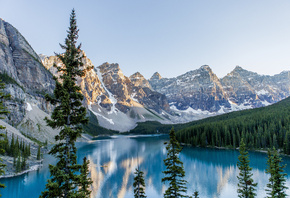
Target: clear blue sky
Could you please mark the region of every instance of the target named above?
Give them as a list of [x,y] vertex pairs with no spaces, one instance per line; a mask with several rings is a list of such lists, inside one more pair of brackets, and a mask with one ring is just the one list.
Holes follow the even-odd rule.
[[290,70],[290,0],[284,0],[276,1],[272,0],[48,0],[0,0],[0,17],[15,26],[25,37],[37,53],[41,53],[52,56],[54,52],[62,52],[58,43],[63,43],[69,23],[69,16],[73,7],[76,11],[79,29],[79,39],[87,55],[93,62],[96,67],[104,62],[119,63],[124,74],[128,76],[138,71],[148,78],[157,71],[164,77],[173,77],[198,68],[202,65],[208,64],[218,76],[222,77],[233,70],[235,66],[239,65],[248,70],[260,73],[273,75],[285,70]]

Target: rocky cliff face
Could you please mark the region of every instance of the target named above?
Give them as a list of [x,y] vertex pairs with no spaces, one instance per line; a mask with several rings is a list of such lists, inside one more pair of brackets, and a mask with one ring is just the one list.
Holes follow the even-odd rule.
[[260,107],[274,103],[288,97],[290,94],[289,87],[290,89],[289,72],[287,71],[283,72],[274,76],[262,75],[248,71],[239,66],[223,78],[219,79],[212,71],[209,66],[203,66],[198,69],[174,78],[162,78],[157,72],[152,76],[149,81],[153,89],[166,95],[171,105],[171,109],[180,112],[188,112],[198,114],[204,114],[208,116],[243,109]]
[[219,110],[221,106],[225,106],[229,107],[229,104],[227,100],[227,95],[224,91],[218,77],[214,74],[209,66],[202,66],[197,70],[191,71],[179,76],[175,78],[162,78],[159,74],[155,73],[149,81],[153,89],[161,93],[166,95],[168,99],[170,104],[175,106],[179,110],[185,110],[189,108],[195,109],[199,109],[211,112],[215,112]]
[[6,22],[0,19],[0,72],[8,74],[11,77],[21,86],[25,88],[26,92],[33,93],[41,92],[46,93],[52,93],[54,86],[54,82],[51,73],[46,70],[43,66],[40,59],[22,35],[13,26]]
[[[39,57],[18,30],[8,23],[1,19],[0,20],[0,75],[1,79],[6,85],[4,92],[11,95],[11,99],[4,102],[4,104],[10,112],[4,120],[6,122],[8,133],[12,133],[21,138],[24,134],[27,137],[32,137],[42,142],[48,141],[50,142],[54,142],[53,136],[58,132],[56,130],[48,129],[49,132],[44,139],[42,131],[47,131],[47,127],[43,120],[44,116],[50,116],[47,113],[51,112],[51,106],[47,104],[44,98],[44,94],[47,93],[52,94],[55,84],[51,73],[43,66]],[[37,113],[31,110],[33,105],[33,109],[38,109]],[[40,123],[44,126],[40,127],[42,132],[39,131]]]
[[[11,124],[16,125],[23,119],[26,113],[25,109],[28,101],[31,98],[37,98],[38,101],[43,101],[43,93],[52,93],[54,88],[54,81],[52,78],[52,74],[43,66],[39,57],[25,39],[19,32],[19,31],[10,24],[1,19],[0,20],[0,68],[1,78],[6,84],[5,92],[11,94],[11,100],[6,102],[6,105],[11,113],[7,117],[6,121]],[[42,110],[49,111],[49,107],[45,103],[37,103]]]
[[114,95],[117,100],[117,108],[121,110],[122,112],[127,113],[132,105],[136,102],[159,113],[163,111],[170,111],[169,108],[166,97],[163,95],[150,89],[150,86],[147,80],[139,73],[134,74],[129,78],[124,76],[118,64],[111,64],[105,63],[96,69],[101,73],[101,77],[105,87]]
[[[118,64],[105,63],[87,72],[85,76],[76,80],[85,98],[83,103],[98,119],[100,125],[107,128],[122,131],[127,131],[134,127],[136,123],[149,120],[156,120],[163,123],[176,123],[190,121],[227,112],[269,105],[290,96],[290,72],[286,71],[273,76],[261,75],[245,70],[238,66],[221,80],[216,76],[209,66],[205,65],[196,70],[190,71],[175,78],[163,78],[157,72],[147,81],[139,71],[128,77],[123,74]],[[37,55],[22,35],[10,24],[0,19],[0,76],[6,83],[5,92],[11,94],[12,98],[5,103],[11,112],[5,120],[12,125],[18,125],[20,130],[25,133],[30,131],[36,135],[40,125],[45,127],[34,114],[48,115],[52,108],[44,99],[43,94],[48,93],[53,93],[54,85],[53,75],[58,76],[57,70],[52,66],[55,64],[61,67],[61,63],[56,56]],[[92,63],[83,51],[83,57],[84,68],[93,67]],[[48,134],[57,132],[49,132],[49,130],[43,129]],[[48,135],[42,134],[41,139]],[[51,137],[47,138],[52,141]]]
[[[84,104],[97,116],[100,125],[112,129],[122,131],[126,131],[134,127],[137,121],[156,120],[167,120],[166,118],[162,118],[165,114],[171,112],[169,105],[165,96],[148,88],[150,86],[147,80],[140,74],[131,75],[133,82],[123,74],[118,64],[113,64],[105,63],[85,73],[87,74],[83,78],[78,78],[78,83],[81,87],[82,92],[85,97]],[[41,55],[42,62],[47,69],[56,76],[58,75],[56,69],[52,66],[55,64],[61,67],[61,63],[56,56],[47,56]],[[91,67],[94,65],[93,64],[83,51],[83,57],[84,68]]]
[[131,81],[134,85],[134,86],[141,87],[146,87],[150,89],[152,89],[152,88],[148,80],[145,79],[143,75],[138,72],[135,73],[129,77]]
[[237,66],[233,71],[220,80],[223,85],[223,88],[228,95],[228,100],[240,106],[242,105],[246,105],[251,108],[259,107],[271,104],[279,101],[289,96],[290,92],[289,91],[290,85],[289,76],[289,72],[285,72],[278,74],[274,76],[264,75],[260,75],[256,73],[245,70],[241,67]]

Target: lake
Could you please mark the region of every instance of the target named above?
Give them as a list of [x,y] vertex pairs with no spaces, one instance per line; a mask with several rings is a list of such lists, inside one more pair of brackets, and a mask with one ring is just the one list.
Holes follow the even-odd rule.
[[[161,182],[165,168],[163,161],[166,157],[166,150],[163,142],[168,141],[168,136],[164,135],[144,136],[113,136],[106,138],[99,139],[86,143],[78,143],[78,158],[80,162],[84,156],[87,156],[91,163],[91,176],[94,182],[92,188],[92,197],[101,198],[133,198],[133,181],[135,168],[140,164],[140,169],[144,172],[146,187],[146,194],[148,198],[163,197],[163,193],[167,186]],[[200,198],[230,198],[237,197],[237,176],[239,171],[236,165],[239,153],[235,150],[212,149],[200,148],[184,147],[179,157],[183,161],[186,174],[185,178],[188,182],[188,195],[192,195],[195,190],[199,190]],[[44,161],[44,166],[37,171],[30,172],[14,178],[0,179],[0,183],[4,183],[7,187],[1,191],[2,198],[37,198],[45,188],[46,182],[50,175],[48,168],[48,163],[55,163],[55,161],[51,156],[47,156]],[[266,197],[265,190],[268,181],[268,176],[265,172],[266,166],[266,154],[257,152],[250,152],[250,164],[253,169],[253,178],[255,182],[258,182],[257,191],[258,198]],[[290,157],[284,157],[284,163],[289,164],[284,171],[290,176]],[[287,186],[290,186],[290,179],[287,175]],[[286,193],[290,195],[289,188]]]

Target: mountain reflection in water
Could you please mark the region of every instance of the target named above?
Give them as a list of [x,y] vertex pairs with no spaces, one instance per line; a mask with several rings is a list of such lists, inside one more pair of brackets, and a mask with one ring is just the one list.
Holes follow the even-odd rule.
[[[154,198],[163,197],[163,193],[167,189],[167,185],[161,182],[165,168],[163,161],[166,157],[166,151],[164,142],[168,140],[168,136],[163,135],[159,136],[114,136],[95,140],[88,143],[78,143],[78,159],[81,163],[83,157],[87,156],[90,161],[90,173],[93,181],[92,190],[92,198],[133,198],[133,182],[135,170],[139,164],[140,168],[144,173],[147,197]],[[237,176],[239,171],[236,165],[239,153],[237,150],[225,150],[184,147],[180,155],[181,162],[183,161],[185,170],[188,190],[187,194],[191,196],[196,189],[200,194],[200,198],[228,198],[237,197]],[[13,178],[1,179],[0,182],[6,184],[8,187],[1,191],[2,197],[16,198],[20,197],[25,198],[34,198],[38,197],[45,187],[46,182],[49,177],[48,164],[56,161],[49,156],[44,162],[45,165],[38,171],[31,172],[21,176]],[[265,189],[268,182],[268,176],[265,172],[266,166],[266,154],[257,152],[250,152],[250,164],[253,169],[253,180],[258,183],[257,190],[257,198],[261,198],[266,196]],[[284,157],[284,163],[289,164],[284,171],[289,175],[290,173],[290,161],[289,157]],[[290,180],[288,176],[286,185],[290,187]],[[288,189],[286,194],[290,195],[290,190]]]

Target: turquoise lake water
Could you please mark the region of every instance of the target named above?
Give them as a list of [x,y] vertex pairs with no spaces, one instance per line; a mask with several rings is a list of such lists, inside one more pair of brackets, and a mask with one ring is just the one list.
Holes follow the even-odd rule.
[[[105,138],[85,143],[78,143],[78,156],[79,162],[86,155],[91,162],[91,176],[94,182],[92,188],[92,197],[101,198],[133,198],[133,181],[135,168],[139,162],[141,170],[144,172],[146,187],[146,194],[148,198],[163,197],[163,193],[167,186],[161,182],[165,168],[163,161],[166,157],[166,151],[164,143],[168,138],[168,136],[113,136],[110,138]],[[199,190],[201,198],[232,198],[237,197],[236,191],[238,170],[236,165],[239,153],[235,150],[204,149],[200,148],[184,147],[179,157],[183,161],[185,170],[188,190],[187,194],[191,195],[195,190]],[[37,198],[45,188],[46,182],[50,175],[48,168],[48,163],[55,163],[54,159],[50,156],[45,159],[43,167],[38,170],[14,178],[0,179],[0,183],[4,183],[8,187],[1,191],[2,198]],[[253,167],[254,181],[258,182],[257,191],[258,198],[266,197],[265,190],[268,180],[268,176],[265,172],[266,166],[266,154],[257,152],[250,152],[251,167]],[[284,171],[290,176],[290,158],[284,157],[284,163],[289,164]],[[287,176],[287,186],[290,187],[290,177]],[[287,194],[290,195],[290,190],[287,190]]]

